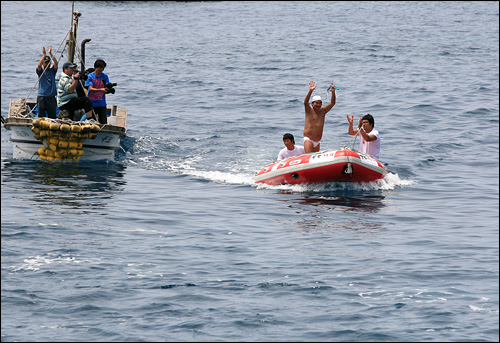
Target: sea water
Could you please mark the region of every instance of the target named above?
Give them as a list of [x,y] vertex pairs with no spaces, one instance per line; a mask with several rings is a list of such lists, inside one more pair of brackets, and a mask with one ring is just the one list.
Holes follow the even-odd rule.
[[[86,53],[87,68],[98,58],[106,60],[109,80],[118,84],[106,101],[128,109],[127,135],[114,163],[61,165],[12,160],[11,132],[1,128],[2,199],[1,203],[2,263],[1,341],[499,341],[498,285],[499,165],[499,2],[75,2],[75,10],[80,12],[79,40],[91,37]],[[305,97],[311,79],[318,85],[314,93],[328,102],[326,90],[331,82],[338,86],[336,106],[327,114],[321,149],[339,149],[349,141],[347,115],[372,114],[381,137],[381,161],[391,171],[383,181],[360,185],[344,183],[268,186],[253,183],[254,172],[277,157],[284,133],[291,132],[302,145]],[[1,113],[6,118],[10,99],[28,96],[37,80],[35,69],[44,47],[57,50],[71,24],[71,2],[8,2],[1,3]]]

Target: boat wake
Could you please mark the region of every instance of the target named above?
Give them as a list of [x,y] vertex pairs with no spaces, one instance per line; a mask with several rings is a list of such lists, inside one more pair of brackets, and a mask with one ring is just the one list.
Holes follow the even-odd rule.
[[259,183],[259,184],[252,183],[259,189],[273,189],[289,191],[296,193],[307,193],[311,192],[316,193],[322,193],[334,191],[365,191],[388,190],[392,190],[413,185],[417,183],[415,180],[402,180],[397,173],[396,175],[390,172],[382,179],[366,183],[350,182],[333,182],[313,184],[288,184],[272,186]]
[[255,187],[258,189],[264,189],[286,191],[296,193],[310,193],[308,192],[321,193],[341,190],[354,191],[392,190],[413,185],[417,183],[415,180],[402,180],[398,174],[393,174],[389,172],[384,178],[376,181],[363,183],[345,182],[335,182],[312,184],[294,184],[270,185],[254,182],[254,174],[242,173],[236,173],[216,171],[206,171],[191,169],[177,170],[179,173],[214,182],[219,183],[235,185],[245,185]]
[[133,165],[150,170],[167,171],[177,175],[184,175],[221,184],[249,186],[259,189],[275,190],[298,193],[311,192],[325,192],[345,190],[350,191],[361,191],[392,190],[417,184],[416,180],[409,180],[401,179],[397,173],[387,173],[384,178],[375,181],[362,183],[354,182],[333,182],[313,184],[295,184],[269,185],[255,182],[254,177],[263,156],[255,157],[255,152],[235,161],[230,161],[231,156],[224,156],[229,160],[220,160],[221,153],[214,149],[203,152],[197,150],[197,154],[189,153],[173,142],[167,143],[151,137],[147,137],[135,140],[128,137],[122,145],[124,154],[121,159]]

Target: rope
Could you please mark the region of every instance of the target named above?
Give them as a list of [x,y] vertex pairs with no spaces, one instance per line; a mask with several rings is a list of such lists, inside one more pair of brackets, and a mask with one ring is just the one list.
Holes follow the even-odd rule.
[[354,146],[356,139],[360,132],[361,128],[360,128],[354,136],[353,138],[352,138],[345,144],[343,150],[348,149],[347,147],[352,140],[353,142],[351,150],[354,150]]
[[[350,150],[354,150],[354,145],[357,137],[360,133],[361,130],[365,131],[364,130],[362,126],[360,127],[359,127],[356,133],[353,138],[352,138],[344,145],[343,150]],[[349,154],[346,153],[347,163],[347,167],[345,171],[346,174],[350,174],[352,176],[353,171],[352,166],[349,159]],[[351,149],[348,148],[348,146],[351,141],[353,141]]]

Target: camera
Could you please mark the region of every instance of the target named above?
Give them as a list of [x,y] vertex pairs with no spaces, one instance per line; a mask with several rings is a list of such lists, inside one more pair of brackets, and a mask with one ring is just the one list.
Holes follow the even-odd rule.
[[[86,78],[85,73],[80,73],[80,71],[75,69],[73,73],[73,79],[78,80],[86,80]],[[79,74],[79,76],[78,77],[74,76],[76,75]]]
[[105,87],[106,91],[106,94],[115,94],[115,89],[113,87],[117,85],[117,83],[106,83]]
[[88,79],[88,75],[95,71],[95,69],[94,68],[90,68],[83,72],[78,71],[80,70],[75,69],[73,73],[73,75],[80,73],[80,74],[76,79],[74,76],[74,79],[81,80],[86,80]]

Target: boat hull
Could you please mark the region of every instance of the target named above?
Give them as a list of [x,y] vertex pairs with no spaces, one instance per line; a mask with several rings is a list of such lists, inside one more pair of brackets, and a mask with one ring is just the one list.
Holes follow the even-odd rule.
[[[115,152],[120,146],[120,139],[119,134],[107,132],[98,132],[96,139],[87,139],[83,141],[83,145],[84,155],[81,156],[80,161],[98,161],[102,160],[111,161],[115,159]],[[11,126],[11,137],[10,139],[13,144],[13,158],[21,160],[41,160],[41,159],[37,152],[40,148],[44,146],[42,142],[34,138],[30,127],[18,126]]]
[[[127,111],[123,108],[117,108],[114,115],[108,116],[108,124],[104,125],[97,134],[96,138],[83,140],[83,148],[84,153],[78,161],[114,161],[116,150],[120,148],[120,140],[126,136],[126,119]],[[38,154],[38,149],[44,146],[43,142],[35,138],[32,129],[33,119],[14,115],[14,110],[19,107],[19,100],[11,100],[10,116],[5,120],[4,127],[11,132],[10,140],[13,144],[13,158],[20,160],[42,160]],[[37,103],[31,101],[26,104],[32,108]],[[113,107],[108,107],[108,112],[111,113]]]
[[284,160],[272,163],[260,169],[255,176],[255,182],[272,185],[289,184],[298,184],[321,183],[342,181],[347,182],[371,182],[383,178],[388,172],[387,168],[378,161],[370,156],[365,154],[349,150],[326,150],[321,152],[306,154],[289,158]]

